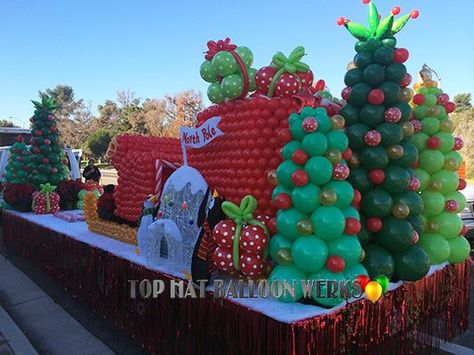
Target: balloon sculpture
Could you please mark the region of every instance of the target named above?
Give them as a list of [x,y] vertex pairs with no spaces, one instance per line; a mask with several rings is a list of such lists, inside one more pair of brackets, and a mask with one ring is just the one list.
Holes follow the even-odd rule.
[[256,89],[255,83],[256,69],[251,68],[253,61],[253,55],[250,49],[242,46],[238,47],[230,42],[230,37],[223,40],[207,42],[208,50],[205,55],[206,61],[202,63],[200,70],[200,74],[203,79],[211,84],[207,91],[209,100],[214,103],[222,103],[226,99],[244,98],[250,92]]
[[[289,282],[304,280],[353,280],[359,275],[367,275],[367,271],[359,262],[365,257],[357,235],[361,226],[357,209],[350,204],[358,205],[361,197],[346,180],[349,174],[349,169],[344,159],[350,158],[351,152],[348,148],[348,139],[343,130],[345,120],[339,114],[329,118],[324,109],[305,107],[300,114],[293,113],[289,118],[292,140],[285,145],[282,152],[284,159],[276,171],[278,184],[273,193],[273,200],[278,209],[276,224],[278,234],[274,235],[270,242],[270,255],[278,264],[271,273],[270,280],[285,280]],[[314,300],[325,306],[334,306],[342,301],[337,298],[324,298],[313,293]],[[280,299],[287,302],[295,301],[303,296],[301,285],[297,284],[297,291],[295,299],[288,294]]]
[[449,96],[442,91],[432,77],[430,68],[425,65],[420,72],[421,81],[414,86],[417,93],[413,98],[414,112],[416,119],[413,121],[416,133],[413,141],[420,152],[419,165],[415,172],[421,184],[421,196],[424,203],[423,216],[426,222],[425,231],[421,234],[419,244],[430,257],[431,264],[435,265],[447,261],[451,263],[459,263],[467,258],[471,249],[468,241],[462,236],[463,224],[458,212],[462,211],[466,205],[466,200],[463,194],[457,191],[463,189],[466,185],[465,180],[460,180],[457,171],[462,163],[462,157],[457,151],[462,148],[463,142],[461,138],[453,136],[453,122],[448,118],[448,113],[454,111],[455,105],[449,101]]
[[5,181],[9,183],[16,184],[26,183],[28,180],[28,165],[30,157],[30,152],[27,147],[22,137],[18,136],[15,142],[10,149],[10,155],[8,159],[8,163],[6,167]]
[[347,132],[350,147],[354,153],[348,163],[352,167],[349,182],[362,193],[361,207],[362,227],[359,235],[367,256],[363,263],[372,278],[382,275],[402,280],[419,280],[429,271],[429,258],[425,251],[417,245],[419,236],[423,231],[423,220],[420,214],[423,207],[423,203],[418,193],[419,181],[412,170],[418,158],[418,149],[410,142],[414,131],[413,123],[409,121],[411,114],[410,101],[412,97],[412,90],[408,88],[411,78],[403,64],[408,58],[408,50],[398,47],[394,35],[402,29],[410,18],[418,17],[417,10],[394,21],[394,16],[400,13],[400,7],[394,7],[390,15],[381,20],[374,4],[369,1],[364,1],[368,6],[368,16],[369,28],[341,17],[337,21],[339,25],[344,25],[357,40],[355,47],[357,54],[349,65],[344,80],[347,87],[343,89],[342,96],[348,103],[340,110],[348,126]]
[[29,176],[28,181],[32,182],[37,188],[41,184],[49,183],[56,186],[62,181],[68,179],[69,174],[67,166],[67,161],[64,151],[64,145],[60,139],[60,133],[57,127],[57,123],[53,112],[60,107],[52,97],[43,95],[41,102],[32,101],[35,107],[34,116],[30,119],[32,123],[32,137],[30,141],[32,155],[28,167]]

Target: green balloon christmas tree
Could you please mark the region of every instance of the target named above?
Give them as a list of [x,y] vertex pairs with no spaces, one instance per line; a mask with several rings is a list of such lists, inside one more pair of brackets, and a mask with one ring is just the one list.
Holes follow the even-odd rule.
[[411,142],[415,127],[409,120],[411,116],[411,108],[409,103],[413,94],[411,89],[407,88],[412,80],[403,63],[408,59],[408,50],[396,47],[397,42],[394,35],[399,32],[410,19],[418,16],[417,10],[396,20],[393,17],[401,12],[399,7],[394,7],[390,15],[381,20],[375,5],[369,1],[364,1],[368,6],[368,19],[369,27],[339,17],[337,23],[344,26],[357,40],[355,47],[357,53],[346,74],[344,80],[347,86],[341,94],[348,103],[340,110],[348,125],[347,133],[353,154],[349,162],[351,169],[349,180],[362,195],[361,205],[362,227],[359,236],[367,256],[363,263],[372,278],[382,275],[399,280],[419,280],[429,271],[429,258],[425,251],[417,245],[419,236],[423,231],[423,221],[420,215],[423,207],[422,199],[416,191],[420,186],[412,168],[418,159],[418,150]]
[[38,187],[41,184],[49,183],[52,185],[57,186],[59,182],[67,179],[69,175],[64,150],[64,145],[60,139],[60,133],[57,127],[57,123],[53,112],[59,107],[53,98],[47,96],[43,96],[41,102],[32,101],[35,107],[34,115],[31,119],[32,123],[31,156],[28,166],[29,174],[29,181]]
[[[343,130],[345,120],[339,114],[329,118],[324,108],[305,107],[300,114],[290,114],[289,123],[292,140],[283,147],[282,153],[284,160],[276,170],[278,184],[273,193],[273,201],[278,210],[276,221],[277,234],[270,240],[269,254],[277,264],[270,276],[270,281],[286,281],[292,284],[296,281],[296,293],[294,298],[291,294],[282,295],[280,300],[286,302],[296,301],[303,297],[302,280],[315,281],[320,280],[351,281],[360,275],[367,275],[367,270],[359,263],[363,256],[362,247],[356,235],[360,228],[359,213],[352,203],[358,203],[360,199],[354,193],[352,186],[345,180],[349,174],[349,169],[343,157],[347,158],[348,150],[348,140]],[[310,297],[323,306],[333,306],[341,302],[341,299],[321,297],[313,292]]]
[[5,180],[6,182],[14,184],[19,184],[28,182],[28,165],[30,157],[30,153],[22,137],[18,136],[15,142],[10,149],[10,155],[8,159],[8,163],[6,167]]
[[463,194],[457,191],[465,188],[467,182],[459,179],[457,172],[462,163],[462,156],[456,151],[463,147],[463,139],[453,136],[453,123],[447,115],[455,109],[455,104],[449,101],[449,96],[439,88],[436,81],[432,80],[432,70],[425,65],[420,72],[421,82],[416,83],[414,87],[417,93],[413,98],[415,121],[415,132],[414,143],[420,152],[419,164],[415,172],[421,183],[421,194],[424,204],[423,215],[425,219],[425,231],[421,234],[419,245],[428,253],[432,266],[443,262],[458,263],[465,260],[469,256],[470,250],[470,243],[462,236],[463,224],[458,213],[466,207],[466,200]]

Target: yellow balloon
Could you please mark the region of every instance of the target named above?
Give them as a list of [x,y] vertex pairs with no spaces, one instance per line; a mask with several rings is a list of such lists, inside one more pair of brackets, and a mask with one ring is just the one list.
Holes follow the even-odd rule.
[[366,286],[365,288],[365,292],[367,297],[371,302],[375,303],[381,297],[382,293],[382,288],[380,284],[378,282],[374,281],[370,281]]

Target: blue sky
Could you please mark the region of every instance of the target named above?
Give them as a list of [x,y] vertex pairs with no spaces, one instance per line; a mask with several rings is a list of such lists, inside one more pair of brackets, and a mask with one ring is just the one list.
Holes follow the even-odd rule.
[[[38,90],[61,84],[72,85],[78,98],[82,98],[94,108],[106,99],[115,99],[117,91],[122,89],[135,91],[138,97],[161,97],[167,93],[174,93],[187,89],[200,90],[206,97],[207,84],[199,77],[199,69],[208,40],[229,37],[238,45],[245,45],[253,51],[256,68],[267,65],[276,51],[288,53],[298,45],[304,45],[308,54],[304,61],[310,65],[316,77],[324,79],[333,93],[339,96],[347,63],[352,60],[354,39],[342,28],[335,24],[336,17],[343,16],[366,24],[366,7],[358,0],[311,0],[219,1],[99,0],[42,0],[3,0],[0,14],[0,118],[11,118],[20,125],[28,120],[33,110],[29,99],[36,99]],[[426,62],[441,75],[443,90],[452,95],[461,92],[474,92],[474,30],[472,16],[474,9],[474,0],[404,0],[397,2],[379,0],[377,4],[381,15],[387,14],[394,5],[400,5],[403,14],[417,8],[421,16],[415,21],[411,21],[398,36],[399,46],[409,48],[410,56],[407,66],[410,73],[415,74],[421,65]]]

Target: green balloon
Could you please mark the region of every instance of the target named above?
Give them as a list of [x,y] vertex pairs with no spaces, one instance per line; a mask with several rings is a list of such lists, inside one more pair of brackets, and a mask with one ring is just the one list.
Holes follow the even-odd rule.
[[426,117],[426,111],[427,107],[424,105],[419,105],[421,106],[416,106],[413,111],[417,120],[421,120]]
[[359,107],[363,107],[367,102],[368,95],[372,88],[371,86],[365,83],[360,83],[358,84],[357,84],[353,87],[352,88],[350,92],[349,102]]
[[362,82],[363,80],[362,70],[358,68],[354,68],[346,72],[344,79],[345,86],[352,87]]
[[400,280],[415,281],[420,279],[426,275],[429,269],[430,265],[429,257],[425,251],[417,245],[413,245],[407,249],[402,252],[394,254],[395,266],[394,277]]
[[361,245],[357,237],[353,236],[343,235],[341,237],[327,242],[328,249],[329,251],[329,255],[336,255],[341,257],[344,259],[346,267],[348,267],[358,262],[359,260],[362,249]]
[[374,54],[374,62],[375,62],[383,66],[387,66],[388,65],[392,62],[394,52],[394,48],[388,47],[383,46],[385,47],[380,47]]
[[358,53],[364,52],[368,52],[368,48],[367,41],[357,41],[355,45],[355,51]]
[[318,207],[320,203],[320,191],[319,187],[312,184],[308,184],[302,187],[298,187],[294,188],[291,194],[293,204],[295,208],[304,213],[310,213],[314,211]]
[[416,215],[411,217],[410,217],[407,219],[410,223],[415,231],[420,235],[424,232],[424,229],[425,221],[423,217],[423,215]]
[[434,135],[434,136],[439,138],[441,144],[440,145],[438,149],[443,153],[445,154],[450,152],[453,148],[454,144],[454,138],[452,134],[451,133],[443,132],[439,132]]
[[226,97],[231,99],[239,97],[242,94],[243,90],[243,81],[242,77],[238,74],[232,74],[224,77],[221,83],[221,88],[223,92]]
[[401,145],[404,151],[402,157],[398,159],[392,159],[392,163],[407,168],[413,165],[418,159],[419,155],[416,146],[406,141],[402,141],[400,145]]
[[210,85],[209,85],[207,93],[208,97],[210,101],[217,104],[221,103],[225,100],[225,96],[220,86],[220,82],[215,82]]
[[409,215],[410,217],[418,215],[423,212],[422,211],[424,206],[424,202],[418,193],[417,193],[413,191],[405,191],[399,195],[394,198],[394,203],[402,203],[408,206],[410,210],[410,214]]
[[345,218],[342,212],[338,208],[330,206],[321,206],[312,213],[311,218],[313,229],[315,236],[321,238],[325,240],[331,240],[337,238],[341,236],[345,228]]
[[395,47],[397,42],[395,37],[386,37],[388,38],[384,38],[382,41],[383,46],[387,47],[391,47],[393,48]]
[[332,189],[336,193],[337,197],[336,203],[333,205],[336,207],[342,209],[349,207],[354,197],[354,191],[352,185],[346,181],[341,181],[333,180],[324,185],[323,190],[328,189]]
[[367,270],[363,265],[359,263],[355,263],[349,267],[344,270],[345,279],[348,280],[355,280],[357,276],[361,275],[365,275],[368,276],[369,274]]
[[412,111],[412,110],[409,104],[405,102],[398,102],[394,104],[393,107],[400,108],[398,109],[402,112],[402,116],[400,122],[402,122],[409,121]]
[[278,182],[284,186],[290,188],[294,187],[294,184],[291,177],[294,172],[299,169],[301,168],[290,160],[284,160],[278,167],[276,171],[276,174]]
[[458,236],[461,231],[463,227],[463,223],[461,219],[457,214],[453,213],[446,212],[442,212],[442,213],[432,218],[431,221],[435,222],[439,227],[436,233],[442,235],[448,239],[452,239],[457,236]]
[[459,211],[463,211],[466,207],[466,199],[465,195],[460,192],[456,191],[445,196],[446,200],[446,201],[451,200],[453,200],[457,202],[459,207]]
[[401,90],[400,85],[392,81],[385,81],[385,82],[381,84],[378,88],[384,92],[384,104],[387,105],[392,105],[396,103]]
[[381,145],[376,147],[366,147],[362,150],[360,158],[362,165],[368,169],[372,170],[373,169],[384,169],[389,165],[389,159],[387,153]]
[[248,48],[244,46],[241,46],[235,49],[235,50],[242,60],[247,68],[249,68],[252,66],[253,62],[253,55],[252,51]]
[[367,41],[367,51],[371,53],[375,52],[376,50],[382,46],[382,42],[378,39],[374,38],[369,38]]
[[224,51],[220,51],[213,57],[212,62],[212,66],[216,74],[223,77],[233,74],[237,71],[238,66],[236,61],[232,54],[228,52]]
[[425,170],[421,169],[417,168],[419,169],[415,169],[415,173],[420,182],[420,190],[422,191],[428,189],[431,183],[431,175],[427,172]]
[[442,169],[444,165],[444,155],[440,151],[434,150],[426,150],[421,152],[419,157],[420,167],[429,173],[433,174],[438,171]]
[[394,259],[392,255],[385,249],[375,244],[367,244],[364,248],[366,255],[365,259],[363,261],[363,265],[366,269],[371,279],[375,279],[378,275],[385,275],[390,279],[394,271]]
[[297,301],[303,297],[303,291],[301,283],[301,280],[307,280],[307,274],[306,274],[294,265],[277,265],[272,271],[269,279],[270,289],[272,289],[272,285],[279,288],[281,285],[279,287],[278,281],[282,282],[286,282],[290,284],[295,286],[295,293],[294,297],[290,292],[282,292],[282,293],[278,300],[282,302],[293,302]]
[[415,232],[409,221],[397,218],[390,216],[383,220],[383,226],[381,230],[376,237],[377,242],[388,250],[392,252],[400,252],[406,249],[413,244],[414,240],[414,234]]
[[446,261],[450,254],[450,247],[448,242],[443,236],[436,234],[431,234],[427,233],[420,236],[419,242],[417,244],[428,254],[430,261],[430,265],[437,265],[442,263]]
[[257,71],[257,70],[253,68],[249,68],[247,71],[249,80],[249,87],[248,91],[250,92],[255,91],[257,87],[256,85],[255,78]]
[[279,234],[280,234],[285,238],[289,240],[293,240],[299,237],[299,233],[297,229],[297,224],[300,220],[309,218],[307,215],[300,212],[294,208],[291,208],[286,210],[279,210],[277,213],[276,222],[276,226]]
[[355,123],[348,128],[346,132],[351,149],[358,150],[363,149],[366,145],[364,138],[365,134],[370,130],[370,127],[363,123]]
[[[373,128],[377,127],[380,124],[384,122],[385,107],[382,105],[377,105],[367,104],[362,107],[360,114],[360,121],[367,125],[368,127]],[[362,141],[363,143],[363,136]]]
[[452,239],[448,241],[451,251],[451,252],[448,258],[448,263],[455,264],[466,260],[470,253],[471,248],[469,243],[465,237],[459,236],[459,237]]
[[357,66],[359,68],[363,70],[364,69],[369,65],[372,63],[372,56],[370,53],[366,52],[360,52],[362,53],[358,53],[354,58],[354,62]]
[[344,152],[348,147],[348,138],[346,134],[341,130],[336,130],[329,132],[326,137],[328,144],[328,148],[331,148],[336,149],[342,152]]
[[322,185],[328,182],[332,177],[333,167],[331,163],[327,158],[319,156],[311,157],[305,164],[304,168],[307,173],[309,177],[310,182],[316,185]]
[[423,191],[420,195],[423,201],[424,208],[423,213],[425,216],[430,217],[436,216],[441,213],[444,209],[445,205],[445,198],[441,193],[437,192],[427,191]]
[[309,156],[318,156],[323,155],[326,151],[328,147],[328,141],[325,135],[319,132],[315,132],[306,135],[302,141],[302,147]]
[[440,127],[440,122],[437,118],[431,117],[427,117],[423,119],[422,120],[422,131],[430,136],[434,135],[435,134],[439,131]]
[[277,254],[280,249],[285,248],[291,249],[291,241],[290,241],[279,234],[276,234],[270,239],[269,244],[269,254],[273,260],[277,260]]
[[389,193],[382,189],[377,188],[368,191],[364,193],[361,202],[361,206],[363,214],[368,217],[386,217],[390,215],[392,210],[393,205],[393,201],[392,197]]
[[294,140],[285,144],[285,145],[282,150],[282,155],[285,160],[291,160],[292,158],[293,153],[297,150],[303,149],[302,148],[301,143],[295,140]]
[[[320,290],[320,294],[317,293],[318,289],[317,287],[313,287],[312,292],[312,296],[315,301],[319,304],[326,307],[332,307],[337,305],[344,301],[344,300],[338,297],[336,298],[329,297],[327,288],[327,284],[328,283],[324,282],[319,289]],[[341,281],[346,281],[345,277],[343,273],[333,273],[325,268],[316,273],[309,274],[309,280],[315,280],[313,281],[321,280],[325,280],[336,281],[338,290],[339,290],[339,285]],[[335,295],[340,296],[339,292],[336,292]]]
[[388,146],[400,143],[402,141],[403,137],[403,131],[401,127],[397,124],[389,123],[383,123],[377,127],[377,131],[381,134],[382,139],[381,142],[384,146]]
[[294,263],[303,271],[308,272],[315,272],[323,268],[326,262],[328,255],[328,248],[325,242],[321,239],[314,236],[302,236],[297,239],[294,242],[291,249]]
[[426,144],[429,138],[430,138],[428,134],[421,132],[419,132],[413,136],[412,143],[415,145],[419,152],[421,152],[425,150],[426,148]]
[[324,134],[326,134],[331,130],[332,122],[330,118],[328,116],[325,110],[321,108],[317,108],[316,111],[316,118],[318,122],[318,132],[320,132]]
[[386,74],[386,80],[395,82],[396,83],[400,83],[405,77],[407,73],[406,67],[403,64],[399,63],[393,63],[389,65],[388,65],[385,70]]
[[350,174],[348,180],[352,185],[354,188],[358,189],[362,194],[373,187],[372,183],[369,181],[368,176],[368,172],[365,168],[361,167],[357,167],[357,168],[352,169]]
[[295,140],[302,141],[305,136],[306,136],[306,132],[303,129],[302,125],[303,119],[302,117],[299,117],[293,121],[290,125],[290,131],[292,135],[292,136]]
[[377,64],[369,64],[371,65],[367,66],[363,72],[363,78],[365,82],[373,86],[376,86],[384,82],[385,78],[385,71],[383,67],[381,65]]
[[382,184],[382,188],[389,192],[393,194],[399,194],[407,190],[411,178],[408,170],[404,168],[397,166],[389,166],[385,171],[385,178]]
[[446,154],[445,155],[445,159],[453,159],[460,165],[462,164],[463,160],[462,156],[456,151],[452,151]]
[[431,176],[432,181],[437,181],[441,182],[441,192],[444,194],[448,194],[456,191],[459,183],[459,176],[456,172],[444,170],[440,170]]
[[427,94],[423,96],[425,97],[423,104],[428,107],[436,105],[437,99],[436,95],[432,94]]
[[217,75],[214,70],[210,61],[206,61],[201,64],[200,69],[200,74],[203,80],[207,82],[212,83],[217,81]]
[[354,218],[360,221],[360,215],[358,211],[355,207],[351,206],[348,207],[342,210],[342,212],[345,218]]
[[342,107],[339,113],[345,118],[346,126],[350,127],[352,125],[358,122],[359,118],[359,112],[360,112],[359,108],[349,103]]

